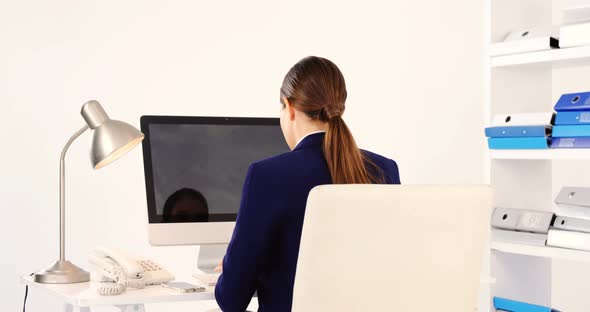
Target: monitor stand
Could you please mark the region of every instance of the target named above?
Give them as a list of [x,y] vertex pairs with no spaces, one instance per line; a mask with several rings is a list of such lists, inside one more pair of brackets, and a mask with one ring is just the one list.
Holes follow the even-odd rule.
[[208,286],[215,286],[220,273],[213,271],[219,264],[225,255],[227,248],[228,244],[214,244],[212,245],[201,245],[199,251],[198,259],[197,268],[193,274],[193,276],[199,280],[204,284]]
[[211,273],[215,273],[214,270],[219,264],[225,255],[228,245],[226,244],[214,244],[210,245],[201,245],[199,251],[198,259],[197,268],[202,271],[209,274]]

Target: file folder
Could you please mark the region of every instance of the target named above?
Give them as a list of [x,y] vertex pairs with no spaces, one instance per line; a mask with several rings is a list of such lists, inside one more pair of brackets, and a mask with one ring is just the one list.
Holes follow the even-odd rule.
[[556,114],[555,123],[557,125],[569,125],[586,124],[590,124],[590,111],[563,111]]
[[555,229],[550,229],[548,235],[547,242],[547,246],[572,249],[579,250],[590,251],[590,233],[577,232],[573,231],[567,231]]
[[560,312],[545,306],[536,305],[519,301],[498,297],[494,297],[493,300],[494,307],[498,310],[502,310],[514,312]]
[[547,136],[551,134],[551,126],[543,125],[538,125],[536,126],[505,126],[489,127],[485,128],[485,133],[487,137],[538,137]]
[[590,110],[590,92],[582,92],[576,93],[564,94],[560,97],[554,108],[557,112],[564,111],[586,111]]
[[575,231],[587,233],[590,233],[590,220],[578,218],[559,216],[557,216],[554,221],[553,226],[554,229],[569,231]]
[[547,137],[524,137],[520,138],[488,138],[488,145],[490,149],[547,149],[549,145],[551,139]]
[[496,228],[508,230],[528,232],[547,234],[555,216],[554,213],[550,212],[530,210],[505,208],[496,207],[492,214],[491,225]]
[[553,148],[590,148],[590,137],[560,137],[558,138],[552,138],[552,141],[550,147]]
[[498,114],[494,116],[492,122],[492,126],[523,126],[546,125],[553,125],[555,118],[555,112],[538,112],[536,113],[527,113],[505,114]]
[[557,125],[553,127],[552,137],[590,137],[590,125]]

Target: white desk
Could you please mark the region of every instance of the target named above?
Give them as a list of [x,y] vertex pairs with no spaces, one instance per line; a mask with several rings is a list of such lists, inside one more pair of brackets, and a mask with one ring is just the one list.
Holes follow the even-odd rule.
[[101,306],[113,306],[117,307],[124,312],[145,312],[144,304],[156,303],[188,301],[215,300],[213,291],[213,287],[208,287],[205,292],[195,293],[179,293],[163,287],[159,285],[145,287],[144,289],[138,289],[128,288],[124,294],[113,296],[101,296],[96,293],[97,283],[93,282],[70,284],[43,284],[34,282],[31,276],[20,277],[22,283],[28,285],[31,290],[37,289],[55,296],[63,300],[65,303],[64,312],[71,312],[75,311],[84,312],[90,312],[92,307]]

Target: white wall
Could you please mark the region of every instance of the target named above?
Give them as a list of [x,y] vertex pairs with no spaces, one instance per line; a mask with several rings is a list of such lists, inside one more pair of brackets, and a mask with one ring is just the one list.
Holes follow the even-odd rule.
[[[350,95],[345,118],[361,146],[398,160],[403,183],[482,183],[484,151],[482,123],[482,31],[483,3],[469,0],[379,1],[317,1],[312,0],[290,1],[54,1],[4,1],[0,3],[0,101],[2,116],[1,129],[0,193],[5,217],[0,219],[0,242],[4,252],[0,262],[2,310],[14,311],[20,308],[24,288],[18,284],[18,277],[41,268],[57,257],[58,241],[58,155],[67,138],[84,123],[78,112],[82,103],[90,98],[100,100],[112,117],[137,124],[141,114],[277,116],[279,108],[278,91],[283,75],[299,59],[308,55],[323,55],[338,64],[346,76]],[[145,196],[140,148],[100,171],[91,170],[88,158],[89,135],[85,134],[71,148],[67,158],[68,257],[76,263],[86,265],[87,252],[95,245],[120,246],[135,252],[150,255],[174,271],[188,274],[196,258],[196,247],[150,247],[147,242]],[[28,311],[57,310],[58,301],[32,291]]]

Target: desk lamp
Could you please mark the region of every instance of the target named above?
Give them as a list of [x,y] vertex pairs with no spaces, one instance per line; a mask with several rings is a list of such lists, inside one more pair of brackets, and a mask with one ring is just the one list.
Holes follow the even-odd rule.
[[81,114],[87,124],[76,132],[66,143],[61,153],[60,162],[60,259],[46,269],[34,274],[34,282],[57,284],[87,282],[90,278],[89,273],[81,269],[65,259],[65,155],[72,142],[88,129],[92,131],[92,140],[90,156],[92,165],[95,169],[101,168],[116,160],[141,142],[145,136],[138,129],[124,122],[110,119],[98,101],[91,100],[82,105]]

